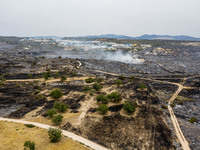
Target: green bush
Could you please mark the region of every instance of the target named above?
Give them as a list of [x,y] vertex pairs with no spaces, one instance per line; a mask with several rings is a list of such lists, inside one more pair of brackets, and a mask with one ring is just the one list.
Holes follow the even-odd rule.
[[122,100],[121,94],[120,94],[117,92],[113,92],[107,96],[109,100],[111,100],[115,102],[118,102]]
[[60,129],[50,128],[49,127],[48,133],[50,141],[51,142],[55,143],[56,142],[57,142],[61,139],[62,135],[62,131]]
[[140,85],[138,87],[142,90],[148,87],[145,86],[147,85],[142,84],[138,84]]
[[61,90],[59,89],[55,89],[51,91],[50,96],[57,99],[61,97],[62,97],[63,94]]
[[71,74],[71,77],[74,77],[78,75],[76,74],[78,73],[74,72]]
[[31,124],[24,124],[26,127],[31,128],[35,127],[35,125]]
[[123,108],[127,113],[127,114],[131,115],[130,114],[134,113],[137,107],[137,103],[136,102],[126,101],[125,102]]
[[53,77],[52,76],[50,71],[46,71],[48,72],[44,72],[43,75],[46,80],[48,80],[49,77]]
[[97,108],[97,112],[98,111],[103,115],[105,115],[108,111],[108,106],[104,104],[102,104]]
[[59,125],[62,121],[63,117],[60,113],[58,116],[57,114],[54,118],[53,116],[52,122],[57,125]]
[[193,124],[195,123],[193,122],[197,122],[197,119],[195,117],[191,117],[188,121]]
[[93,85],[93,89],[96,89],[94,90],[99,91],[102,87],[103,86],[97,83],[94,83]]
[[27,76],[28,78],[32,78],[32,74],[28,74]]
[[107,104],[108,103],[108,99],[107,96],[102,95],[104,94],[100,94],[97,96],[97,100],[98,104],[100,102],[103,104]]
[[96,78],[95,80],[96,82],[100,83],[105,79],[101,78]]
[[68,78],[64,75],[63,75],[59,78],[61,78],[61,82],[63,82]]
[[56,114],[58,113],[54,110],[56,109],[50,109],[47,111],[47,115],[50,117],[53,117],[54,114]]
[[32,93],[35,95],[36,95],[40,93],[40,90],[37,90]]
[[35,150],[35,143],[30,141],[25,141],[24,146],[25,148],[24,149],[28,148],[30,150]]
[[38,85],[37,85],[33,87],[35,88],[34,89],[42,90],[40,89],[42,88]]
[[95,82],[95,79],[94,79],[90,77],[91,78],[85,79],[86,84],[87,83],[90,83]]
[[63,103],[59,103],[57,100],[55,103],[54,101],[54,108],[58,110],[60,112],[65,112],[69,107],[70,106]]
[[61,75],[57,72],[55,73],[54,74],[54,75],[56,78],[60,76]]
[[92,89],[88,86],[84,86],[83,89],[83,91],[87,92],[91,90]]
[[118,85],[119,87],[122,83],[122,81],[120,80],[116,80],[117,87]]
[[119,78],[121,80],[125,80],[125,78],[122,74]]

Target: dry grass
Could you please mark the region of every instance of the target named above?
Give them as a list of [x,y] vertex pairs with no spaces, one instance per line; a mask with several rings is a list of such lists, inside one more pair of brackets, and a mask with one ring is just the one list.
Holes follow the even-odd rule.
[[24,148],[23,146],[25,141],[30,140],[30,141],[34,141],[36,145],[36,150],[87,150],[89,149],[80,144],[68,138],[64,137],[62,137],[60,142],[56,143],[51,143],[49,142],[47,130],[38,128],[39,127],[29,128],[25,127],[24,124],[13,123],[11,122],[6,122],[0,121],[0,149],[3,150],[20,150]]

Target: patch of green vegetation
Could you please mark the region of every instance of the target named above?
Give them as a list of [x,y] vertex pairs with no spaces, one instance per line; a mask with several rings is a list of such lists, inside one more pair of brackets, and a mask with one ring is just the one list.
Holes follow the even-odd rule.
[[122,100],[122,98],[121,94],[120,94],[117,92],[113,92],[107,96],[109,100],[113,101],[114,102],[118,102]]
[[46,81],[47,79],[48,81],[48,78],[52,77],[51,72],[49,71],[45,72],[44,71],[43,75]]
[[54,77],[58,78],[59,76],[60,78],[60,75],[57,71],[55,74],[54,72]]
[[26,150],[28,148],[30,150],[35,150],[35,143],[30,141],[25,141],[24,146],[25,147],[24,150]]
[[59,89],[55,89],[50,92],[50,96],[56,99],[60,98],[60,96],[61,98],[63,94],[61,90]]
[[187,102],[195,101],[193,99],[182,96],[178,95],[176,99],[174,100],[183,101],[189,101]]
[[58,113],[54,110],[56,109],[50,109],[47,111],[47,115],[50,117],[51,117],[55,116],[53,115],[56,114]]
[[83,89],[84,92],[87,92],[91,90],[92,89],[88,86],[84,86]]
[[30,128],[34,128],[36,126],[32,124],[23,124],[27,127]]
[[96,78],[95,80],[96,82],[100,83],[105,79],[101,78]]
[[121,80],[125,80],[125,78],[122,74],[121,76],[119,76],[120,81]]
[[62,131],[60,129],[50,128],[49,127],[48,133],[50,141],[51,142],[55,143],[59,141],[61,139],[62,135]]
[[71,74],[71,77],[74,77],[78,75],[76,74],[78,73],[74,72]]
[[126,101],[125,102],[123,108],[127,113],[129,115],[130,115],[135,112],[135,111],[137,107],[137,103],[136,102]]
[[120,80],[116,80],[117,87],[118,85],[119,87],[122,83],[122,81]]
[[107,96],[102,95],[104,94],[99,94],[96,99],[97,99],[98,104],[100,102],[103,104],[107,104],[108,103],[108,99]]
[[85,81],[86,83],[90,83],[95,82],[95,79],[94,79],[90,77],[90,78],[85,79]]
[[40,93],[40,90],[37,90],[33,92],[33,95],[36,95]]
[[104,104],[102,104],[97,108],[97,112],[98,111],[103,115],[105,115],[108,111],[108,106]]
[[60,81],[63,82],[68,78],[64,75],[63,74],[60,78]]
[[197,119],[195,117],[191,117],[188,121],[193,124],[195,123],[193,122],[197,122]]
[[103,86],[97,83],[94,83],[93,85],[93,89],[96,89],[94,90],[99,91]]
[[59,125],[62,121],[63,117],[61,114],[57,114],[59,115],[54,116],[52,120],[52,121],[55,125]]
[[146,85],[145,85],[141,83],[141,85],[140,83],[138,87],[142,90],[146,89],[147,88]]
[[32,74],[29,73],[27,76],[28,78],[32,78]]
[[33,89],[36,89],[41,90],[41,86],[37,85],[33,87],[35,88]]
[[63,103],[59,103],[57,100],[55,103],[54,101],[54,108],[58,110],[60,112],[65,112],[69,107],[70,106]]

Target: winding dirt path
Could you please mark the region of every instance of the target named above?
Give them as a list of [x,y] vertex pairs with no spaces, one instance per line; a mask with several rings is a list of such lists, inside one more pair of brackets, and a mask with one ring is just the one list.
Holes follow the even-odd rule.
[[[91,141],[86,139],[71,132],[70,132],[63,130],[62,129],[62,133],[63,135],[68,137],[74,140],[84,144],[95,150],[108,150],[108,149],[102,146]],[[48,125],[34,122],[26,121],[18,119],[12,119],[4,118],[0,117],[0,121],[5,121],[18,123],[27,124],[32,124],[36,126],[44,129],[55,128],[55,127]]]

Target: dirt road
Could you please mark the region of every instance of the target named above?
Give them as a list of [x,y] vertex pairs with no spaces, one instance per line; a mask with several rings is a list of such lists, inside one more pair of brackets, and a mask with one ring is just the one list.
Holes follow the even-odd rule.
[[[71,132],[70,132],[63,130],[62,129],[62,133],[63,135],[68,137],[74,140],[84,144],[95,150],[108,150],[108,149],[102,146],[91,141],[86,139]],[[28,124],[32,124],[38,127],[45,129],[49,129],[51,126],[51,128],[55,128],[55,127],[48,125],[34,122],[26,121],[18,119],[12,119],[4,118],[0,117],[0,120],[3,121],[13,122],[17,123]]]

